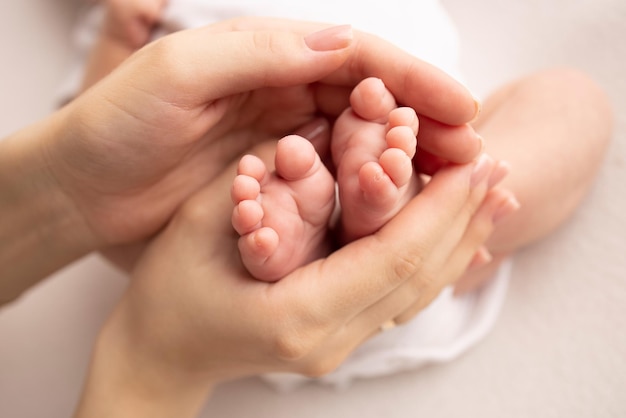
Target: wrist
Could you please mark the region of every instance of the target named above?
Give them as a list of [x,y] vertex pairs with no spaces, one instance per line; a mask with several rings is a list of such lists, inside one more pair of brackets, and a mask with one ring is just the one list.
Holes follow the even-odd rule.
[[74,417],[79,418],[96,417],[135,418],[148,417],[152,418],[167,417],[195,417],[199,412],[215,384],[207,379],[165,366],[160,361],[153,361],[154,357],[141,346],[131,334],[132,328],[118,307],[102,330],[96,343],[87,380],[81,400]]
[[93,237],[84,221],[52,173],[50,162],[46,157],[44,143],[52,142],[58,133],[59,120],[56,114],[36,124],[17,132],[0,143],[0,251],[0,303],[14,299],[31,285],[60,268],[90,252],[96,248]]

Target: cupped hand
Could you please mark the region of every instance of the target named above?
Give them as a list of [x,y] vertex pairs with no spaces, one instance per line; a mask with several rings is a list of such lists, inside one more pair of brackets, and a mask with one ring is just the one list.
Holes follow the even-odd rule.
[[235,167],[221,175],[186,202],[164,231],[150,244],[134,270],[130,287],[105,328],[102,336],[132,358],[134,379],[143,379],[142,373],[172,375],[187,381],[210,382],[270,371],[288,371],[317,376],[331,371],[357,346],[374,333],[390,317],[402,322],[414,315],[419,308],[462,273],[491,231],[493,215],[503,203],[507,193],[487,190],[491,163],[479,175],[484,178],[470,187],[470,180],[475,164],[447,167],[437,173],[420,194],[376,234],[351,243],[325,258],[302,267],[275,284],[252,279],[240,262],[235,235],[229,223],[230,212],[229,189]]
[[[149,237],[163,227],[183,201],[210,180],[245,149],[264,140],[284,136],[321,113],[331,115],[346,103],[350,87],[367,75],[380,76],[399,99],[419,109],[421,113],[448,123],[462,124],[475,115],[475,102],[466,90],[443,73],[370,35],[356,34],[354,40],[348,27],[337,27],[312,35],[302,36],[303,27],[312,31],[325,26],[298,22],[243,19],[201,29],[176,33],[149,45],[130,58],[120,68],[66,107],[59,115],[59,136],[45,146],[54,177],[90,228],[95,248],[133,242]],[[440,137],[446,133],[449,145],[441,154],[451,160],[471,160],[479,149],[477,140],[466,133],[466,126],[448,129],[443,124],[424,133],[423,143],[443,142]],[[391,69],[379,63],[385,54],[399,64]]]

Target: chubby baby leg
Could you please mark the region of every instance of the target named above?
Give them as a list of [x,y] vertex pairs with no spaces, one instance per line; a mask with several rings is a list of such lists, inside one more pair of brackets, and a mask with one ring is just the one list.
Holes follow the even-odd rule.
[[336,122],[331,144],[333,160],[337,168],[337,178],[341,208],[340,229],[340,237],[343,242],[349,242],[376,231],[390,219],[419,191],[419,178],[413,171],[411,160],[416,153],[418,120],[414,111],[409,108],[398,108],[392,95],[385,87],[381,80],[374,78],[367,78],[354,88],[350,99],[351,107],[342,113]]
[[258,157],[246,155],[239,162],[238,175],[234,180],[231,193],[235,206],[232,217],[233,226],[240,235],[239,248],[244,265],[254,277],[267,281],[277,280],[304,264],[326,254],[328,247],[327,237],[328,223],[335,203],[335,183],[333,177],[321,161],[312,144],[302,137],[291,135],[278,141],[275,158],[276,172],[269,172],[265,164]]
[[485,101],[483,112],[474,127],[485,139],[487,153],[497,159],[508,161],[512,170],[502,185],[513,192],[521,205],[520,210],[498,223],[486,246],[489,256],[483,259],[483,265],[470,270],[458,284],[456,290],[461,293],[476,289],[492,277],[499,263],[510,254],[550,234],[572,215],[588,192],[604,159],[612,132],[612,112],[610,103],[601,87],[587,75],[575,69],[557,68],[533,73],[500,88]]

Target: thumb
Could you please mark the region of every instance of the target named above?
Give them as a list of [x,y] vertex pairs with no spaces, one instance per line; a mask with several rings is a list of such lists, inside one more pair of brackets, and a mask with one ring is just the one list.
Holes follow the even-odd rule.
[[[136,59],[148,61],[145,66],[136,64],[136,69],[143,69],[141,77],[136,77],[146,90],[154,92],[170,103],[191,106],[209,102],[216,99],[264,87],[282,87],[310,83],[321,79],[341,66],[347,59],[352,41],[352,28],[346,25],[330,27],[304,36],[295,32],[271,30],[215,32],[209,27],[179,32],[163,38],[140,51]],[[145,71],[147,68],[158,68],[158,71]]]

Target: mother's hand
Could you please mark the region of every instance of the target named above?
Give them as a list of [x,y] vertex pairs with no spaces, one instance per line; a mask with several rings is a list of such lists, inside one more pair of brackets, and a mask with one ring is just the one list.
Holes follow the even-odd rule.
[[[476,114],[475,102],[465,89],[440,71],[372,36],[358,33],[353,37],[350,27],[336,27],[304,36],[325,26],[298,22],[257,19],[242,19],[195,30],[179,32],[164,38],[139,51],[113,73],[76,100],[60,113],[56,140],[44,144],[54,176],[90,229],[95,248],[138,241],[157,232],[185,199],[210,180],[245,149],[263,140],[283,136],[321,113],[332,115],[345,107],[350,88],[363,78],[371,75],[381,77],[398,98],[434,120],[447,124],[464,124]],[[478,141],[466,126],[454,128],[433,122],[429,130],[425,121],[419,142],[449,160],[467,162],[479,151]],[[393,66],[381,65],[392,60]],[[438,140],[445,134],[446,141]]]
[[380,324],[393,317],[400,323],[416,313],[417,309],[464,270],[491,230],[493,214],[506,203],[507,193],[487,190],[493,162],[487,161],[478,168],[476,164],[447,167],[438,172],[420,194],[376,234],[351,243],[325,258],[303,267],[275,284],[253,280],[240,263],[235,236],[229,221],[231,210],[229,192],[234,166],[186,202],[164,231],[152,242],[138,263],[128,290],[102,332],[93,361],[89,380],[78,415],[96,414],[105,405],[116,417],[116,406],[106,402],[110,397],[136,416],[191,416],[203,401],[212,384],[226,379],[271,371],[292,371],[315,376],[330,372],[358,345],[377,331]]

